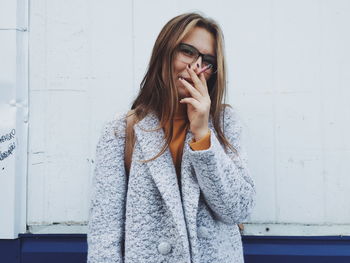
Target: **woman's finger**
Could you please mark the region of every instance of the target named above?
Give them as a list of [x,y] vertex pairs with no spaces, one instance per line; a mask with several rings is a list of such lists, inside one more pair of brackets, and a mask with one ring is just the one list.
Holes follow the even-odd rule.
[[197,99],[199,100],[202,95],[201,94],[201,93],[188,82],[184,79],[183,78],[179,78],[179,79],[187,89],[190,93],[192,97]]
[[206,85],[206,81],[203,82],[197,75],[192,68],[187,67],[187,71],[188,71],[193,82],[196,89],[203,95],[205,94]]
[[207,83],[206,79],[205,78],[204,72],[203,72],[199,74],[199,78],[203,84],[204,83],[205,83],[204,88],[205,86],[204,93],[204,94],[208,94],[208,88],[206,83]]
[[187,97],[188,98],[184,98],[180,100],[180,103],[185,103],[190,104],[196,109],[198,109],[200,106],[200,102],[197,100],[193,98]]

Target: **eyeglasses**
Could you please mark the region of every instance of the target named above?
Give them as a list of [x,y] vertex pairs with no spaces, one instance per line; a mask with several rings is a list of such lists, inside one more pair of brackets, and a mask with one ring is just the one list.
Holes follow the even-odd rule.
[[179,59],[183,62],[188,64],[193,62],[197,60],[201,55],[202,59],[202,67],[204,67],[210,64],[213,66],[204,72],[204,73],[209,75],[214,74],[217,72],[217,68],[216,57],[211,55],[205,54],[200,53],[196,48],[191,45],[184,43],[180,43],[177,49],[179,55]]

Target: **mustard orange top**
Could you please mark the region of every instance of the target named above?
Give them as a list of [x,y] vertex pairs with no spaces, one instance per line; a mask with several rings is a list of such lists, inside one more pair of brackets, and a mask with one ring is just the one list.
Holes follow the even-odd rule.
[[[189,121],[187,115],[187,104],[179,104],[178,110],[175,114],[173,121],[174,128],[172,139],[170,143],[169,147],[175,167],[178,178],[180,177],[181,173],[181,165],[184,143],[186,135],[187,129],[189,129]],[[210,131],[208,134],[196,142],[193,137],[190,146],[192,150],[204,150],[210,148]],[[164,129],[168,129],[167,125]]]

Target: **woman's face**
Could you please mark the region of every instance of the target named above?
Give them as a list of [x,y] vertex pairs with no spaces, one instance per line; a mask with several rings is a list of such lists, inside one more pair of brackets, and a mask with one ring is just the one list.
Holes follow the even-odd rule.
[[[190,45],[196,48],[200,53],[215,56],[215,40],[213,36],[210,32],[203,28],[195,27],[180,43],[185,43]],[[176,55],[173,64],[173,77],[175,81],[178,90],[179,98],[189,97],[191,96],[187,89],[183,85],[178,78],[180,75],[184,78],[193,86],[194,86],[191,79],[190,75],[186,69],[187,63],[183,62],[179,57],[179,55]],[[198,74],[202,67],[202,57],[199,55],[198,59],[191,64],[191,68]],[[210,77],[210,75],[204,74],[207,81]],[[197,66],[198,63],[199,69]]]

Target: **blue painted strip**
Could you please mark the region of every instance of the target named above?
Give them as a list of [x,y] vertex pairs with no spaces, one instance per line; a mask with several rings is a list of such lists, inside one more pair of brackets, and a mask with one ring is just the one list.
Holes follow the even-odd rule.
[[12,240],[4,240],[0,239],[0,262],[3,263],[20,263],[20,243],[18,239]]
[[[294,262],[303,263],[350,263],[350,236],[327,236],[313,237],[259,236],[242,236],[244,251],[245,263],[260,263],[264,262],[273,263],[296,263]],[[21,234],[18,239],[12,240],[0,240],[0,263],[59,263],[63,262],[68,263],[81,263],[86,262],[87,251],[86,234]]]
[[21,247],[21,263],[63,263],[75,263],[86,262],[87,253],[87,249],[86,234],[42,234],[38,235],[28,234],[24,234],[20,236],[22,246]]
[[326,236],[310,237],[262,236],[244,236],[242,238],[244,246],[244,256],[246,262],[250,262],[289,263],[295,262],[302,263],[319,262],[350,263],[350,236]]

